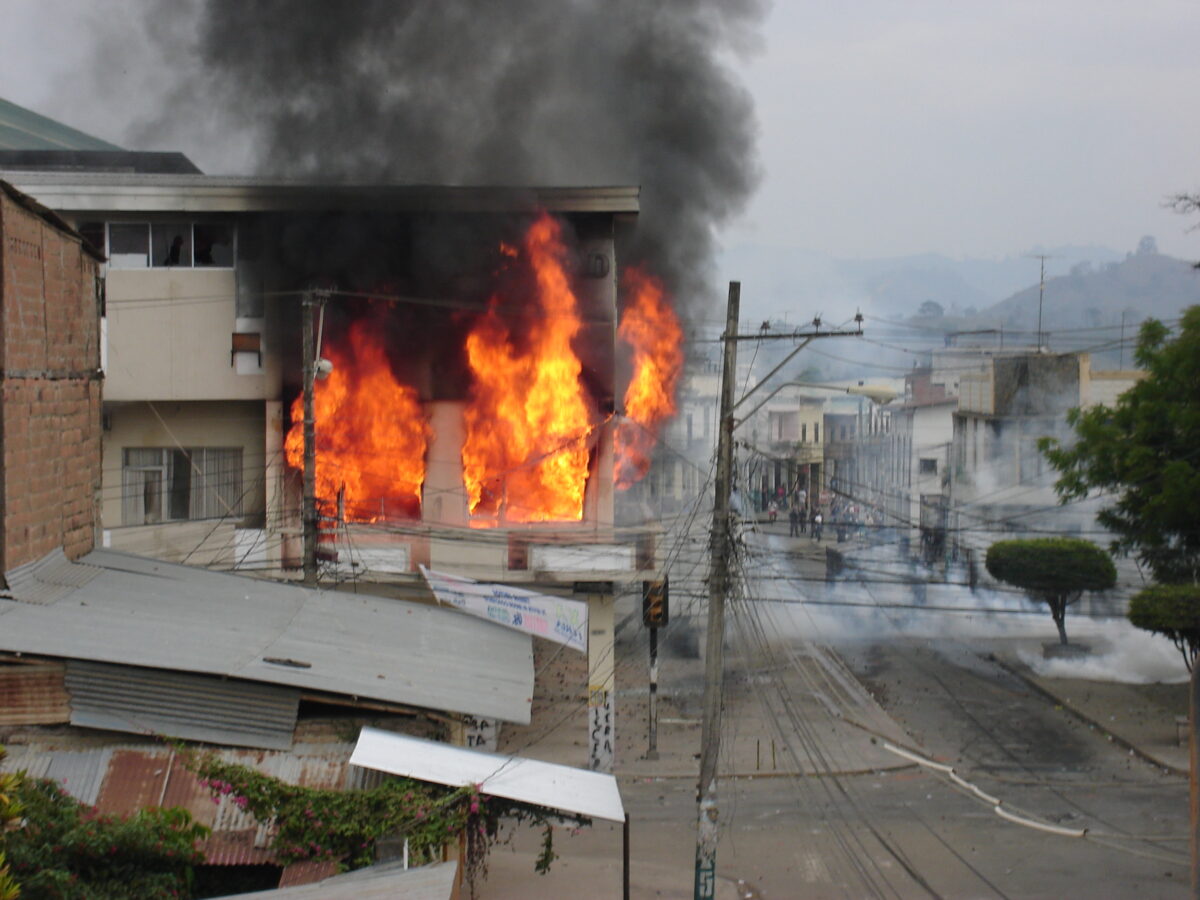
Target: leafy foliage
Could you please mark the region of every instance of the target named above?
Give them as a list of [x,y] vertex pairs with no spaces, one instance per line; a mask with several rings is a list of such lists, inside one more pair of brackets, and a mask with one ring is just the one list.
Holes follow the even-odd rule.
[[[281,862],[315,859],[336,860],[343,869],[355,869],[374,863],[376,845],[381,839],[397,837],[408,839],[410,858],[419,863],[439,860],[445,844],[462,841],[464,853],[463,866],[473,897],[477,880],[486,877],[488,853],[499,840],[501,819],[527,823],[543,829],[543,849],[534,867],[539,874],[547,872],[556,855],[553,848],[554,823],[564,818],[540,808],[481,794],[477,786],[452,788],[399,778],[391,779],[373,789],[338,791],[291,785],[247,767],[225,761],[214,755],[197,755],[181,747],[181,756],[216,798],[227,796],[261,822],[273,822],[276,830],[272,846]],[[566,817],[579,825],[591,823],[583,817]]]
[[1135,554],[1160,583],[1194,583],[1200,579],[1200,305],[1185,310],[1177,336],[1172,340],[1166,326],[1156,320],[1147,320],[1140,330],[1136,359],[1149,375],[1120,397],[1115,407],[1097,406],[1085,411],[1072,410],[1068,417],[1078,440],[1068,448],[1051,439],[1044,439],[1040,445],[1053,467],[1061,473],[1055,487],[1063,503],[1098,491],[1115,494],[1115,502],[1098,513],[1098,521],[1116,535],[1113,551]]
[[1131,623],[1137,627],[1170,638],[1180,651],[1189,670],[1191,670],[1200,651],[1200,585],[1192,584],[1176,585],[1154,585],[1139,592],[1131,599],[1128,614]]
[[1116,570],[1109,555],[1088,541],[1071,538],[1041,538],[1025,540],[1008,540],[995,543],[988,550],[985,562],[988,572],[997,579],[1027,592],[1032,598],[1047,603],[1059,632],[1061,642],[1066,645],[1065,616],[1066,607],[1078,600],[1083,591],[1095,591],[1109,589],[1116,583]]
[[[18,773],[0,773],[0,900],[16,900],[20,893],[18,885],[12,876],[3,851],[5,835],[19,827],[20,820],[24,809],[15,795],[20,783],[21,777]],[[8,755],[6,749],[0,745],[0,762]]]
[[194,822],[186,810],[150,808],[126,817],[100,816],[94,809],[73,799],[53,781],[18,776],[13,795],[23,808],[24,826],[5,835],[4,843],[12,873],[20,887],[20,900],[144,900],[189,897],[193,866],[203,861],[195,845],[209,833],[207,828]]

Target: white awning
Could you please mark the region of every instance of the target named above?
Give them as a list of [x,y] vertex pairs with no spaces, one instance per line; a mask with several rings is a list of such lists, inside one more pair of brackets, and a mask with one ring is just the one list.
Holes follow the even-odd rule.
[[624,823],[625,815],[616,779],[610,775],[527,758],[485,753],[372,728],[363,727],[350,761],[353,765],[420,780],[458,787],[477,783],[482,793],[583,816]]

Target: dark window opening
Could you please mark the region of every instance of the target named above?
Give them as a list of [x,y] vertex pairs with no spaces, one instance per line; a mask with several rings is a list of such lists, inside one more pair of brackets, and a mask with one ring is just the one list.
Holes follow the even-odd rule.
[[145,224],[114,224],[109,226],[109,257],[111,265],[118,268],[144,268],[149,266],[149,226]]
[[153,265],[159,267],[190,267],[192,263],[192,229],[190,223],[178,223],[160,224],[156,223],[152,227]]

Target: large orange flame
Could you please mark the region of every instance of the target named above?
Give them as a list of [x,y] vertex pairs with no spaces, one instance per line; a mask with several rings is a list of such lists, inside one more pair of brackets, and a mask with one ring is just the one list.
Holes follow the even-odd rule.
[[493,295],[489,310],[470,332],[466,344],[468,363],[474,377],[471,399],[464,412],[466,436],[462,450],[463,476],[474,526],[514,522],[566,521],[581,520],[589,465],[588,437],[592,429],[591,407],[580,378],[582,366],[571,344],[581,327],[577,301],[565,267],[566,254],[559,223],[545,213],[533,223],[524,238],[518,261],[528,264],[534,277],[536,309],[531,326],[517,341],[500,314],[512,299]]
[[[427,444],[433,435],[414,389],[396,380],[377,331],[365,318],[350,325],[344,346],[328,343],[323,354],[335,365],[328,377],[314,384],[316,451],[316,491],[320,513],[327,518],[339,518],[338,499],[343,490],[345,521],[373,522],[389,518],[413,518],[419,516]],[[285,439],[285,455],[289,466],[303,470],[303,396],[298,396],[291,407],[292,426]]]
[[624,397],[624,420],[615,431],[616,458],[614,478],[617,489],[626,489],[643,477],[650,467],[650,455],[656,442],[659,424],[676,413],[676,391],[683,364],[682,333],[678,317],[669,303],[662,284],[658,279],[638,269],[628,269],[623,278],[623,288],[627,298],[618,330],[619,337],[631,346],[633,354],[632,376]]

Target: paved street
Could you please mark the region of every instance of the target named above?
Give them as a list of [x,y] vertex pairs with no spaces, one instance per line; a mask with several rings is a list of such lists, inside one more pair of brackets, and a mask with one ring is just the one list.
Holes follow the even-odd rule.
[[[730,610],[721,788],[722,838],[717,858],[723,897],[795,898],[919,897],[1183,897],[1188,895],[1186,752],[1176,742],[1175,716],[1186,709],[1186,685],[1133,685],[1040,676],[1026,662],[1054,632],[1049,617],[1024,616],[1002,636],[954,627],[954,637],[907,636],[902,630],[829,646],[812,643],[766,606],[743,601]],[[662,759],[646,761],[645,638],[639,625],[623,631],[618,649],[618,773],[632,824],[633,896],[690,897],[702,663],[693,657],[663,657],[659,743]],[[602,824],[559,840],[561,857],[550,876],[532,883],[539,896],[619,897],[621,829]],[[564,726],[506,736],[530,754],[580,764],[585,736],[571,662],[538,663],[557,687],[536,715]],[[526,832],[496,856],[484,897],[527,897],[536,837]],[[955,781],[948,773],[912,762],[914,757],[954,768]],[[781,543],[772,536],[756,546],[779,555]],[[799,581],[805,596],[818,596],[812,582]],[[792,555],[786,566],[803,568]]]

